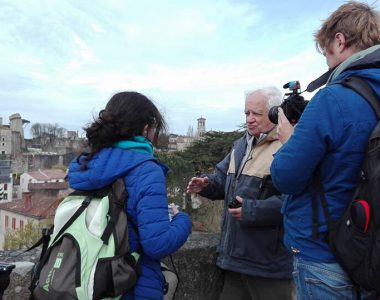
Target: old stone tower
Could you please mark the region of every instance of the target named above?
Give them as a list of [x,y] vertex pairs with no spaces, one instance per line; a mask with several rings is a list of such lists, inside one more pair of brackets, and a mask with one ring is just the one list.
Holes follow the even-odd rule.
[[206,119],[201,116],[201,117],[197,119],[197,129],[196,138],[199,139],[203,138],[206,131],[205,128],[205,123]]

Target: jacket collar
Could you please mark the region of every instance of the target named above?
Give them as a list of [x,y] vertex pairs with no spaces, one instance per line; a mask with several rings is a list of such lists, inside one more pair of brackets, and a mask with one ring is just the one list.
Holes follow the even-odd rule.
[[259,140],[258,145],[263,144],[269,142],[271,142],[275,140],[278,140],[277,128],[277,124],[276,126],[274,126],[272,130],[270,130],[264,138]]
[[356,53],[351,56],[344,61],[338,66],[336,68],[331,74],[327,81],[327,84],[334,80],[343,72],[347,70],[357,69],[372,68],[380,68],[380,45],[376,45]]

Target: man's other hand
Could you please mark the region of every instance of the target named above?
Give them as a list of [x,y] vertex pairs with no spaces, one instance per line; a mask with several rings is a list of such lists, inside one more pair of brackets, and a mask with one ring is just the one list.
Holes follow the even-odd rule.
[[193,177],[188,184],[186,189],[187,193],[198,193],[202,191],[204,187],[205,187],[209,184],[209,180],[208,177],[201,177],[203,178],[197,177]]
[[[240,221],[241,219],[242,221],[242,207],[238,207],[240,208],[228,208],[228,212],[230,213],[232,217]],[[241,196],[236,196],[236,200],[241,203],[243,202],[243,198],[239,197]]]

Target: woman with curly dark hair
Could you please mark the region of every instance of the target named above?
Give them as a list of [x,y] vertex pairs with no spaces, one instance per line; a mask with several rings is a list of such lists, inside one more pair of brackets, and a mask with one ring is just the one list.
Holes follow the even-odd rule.
[[78,190],[95,190],[108,186],[118,178],[123,177],[127,191],[129,195],[126,210],[129,217],[129,240],[131,252],[141,249],[142,253],[139,263],[141,273],[133,290],[124,295],[122,299],[163,299],[164,280],[160,266],[160,260],[179,249],[185,242],[191,230],[191,223],[187,214],[180,212],[173,206],[174,216],[171,222],[169,221],[166,191],[166,175],[168,168],[159,162],[153,155],[153,146],[151,142],[155,143],[160,132],[165,129],[165,121],[155,105],[145,96],[136,92],[122,92],[114,95],[107,104],[105,109],[101,110],[97,119],[85,129],[90,149],[89,153],[81,155],[69,165],[68,180],[71,187]]

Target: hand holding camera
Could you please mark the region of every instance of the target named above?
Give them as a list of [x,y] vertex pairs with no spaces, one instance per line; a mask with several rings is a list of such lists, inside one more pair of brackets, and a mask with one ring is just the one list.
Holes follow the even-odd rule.
[[277,131],[278,137],[281,143],[284,144],[285,144],[292,134],[293,134],[294,128],[293,126],[286,117],[282,109],[280,108],[278,108],[278,122]]

